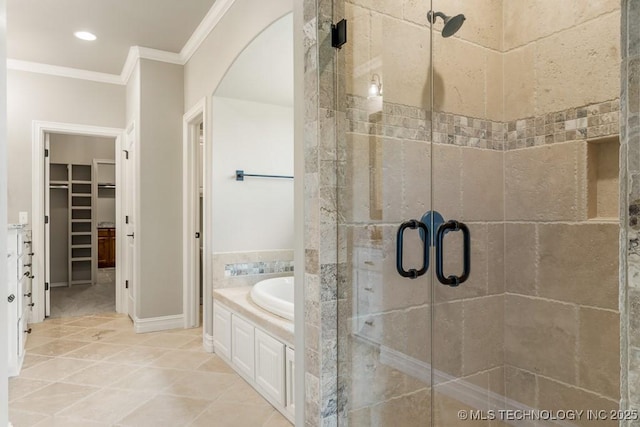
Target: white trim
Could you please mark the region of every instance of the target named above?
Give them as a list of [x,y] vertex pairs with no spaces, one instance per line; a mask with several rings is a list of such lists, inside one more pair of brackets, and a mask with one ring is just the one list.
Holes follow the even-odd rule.
[[302,0],[293,0],[294,86],[294,176],[298,177],[294,181],[294,284],[294,348],[299,349],[294,353],[295,373],[294,383],[295,417],[295,425],[305,426],[305,401],[306,385],[305,380],[307,367],[305,365],[306,354],[305,349],[305,307],[306,303],[305,290],[305,235],[306,235],[304,222],[305,214],[305,157],[304,153],[305,145],[305,115],[306,101],[304,97],[305,87],[305,54],[306,50],[304,44],[304,5]]
[[7,59],[7,69],[14,70],[24,71],[55,76],[86,80],[109,84],[124,85],[120,75],[92,71],[67,67],[58,66],[41,63],[11,59]]
[[[199,226],[199,196],[199,178],[198,173],[202,171],[195,161],[200,157],[198,152],[199,148],[194,144],[196,141],[193,136],[194,125],[202,120],[203,124],[204,146],[208,140],[206,136],[206,127],[204,123],[206,112],[206,99],[203,98],[183,116],[183,237],[183,310],[185,323],[184,328],[191,328],[199,326],[199,271],[196,271],[199,264],[199,240],[194,238],[195,233]],[[206,275],[203,275],[203,288],[208,287]],[[204,201],[210,201],[207,195],[203,193]],[[205,252],[206,240],[203,244],[203,259]],[[202,229],[201,238],[206,234]]]
[[185,64],[197,50],[209,34],[220,21],[233,4],[235,0],[217,0],[210,9],[203,20],[201,22],[183,47],[180,53],[180,57],[182,60],[182,64]]
[[132,74],[139,59],[139,51],[137,46],[130,47],[128,55],[121,72],[120,77],[121,82],[126,85],[128,82]]
[[203,327],[203,333],[213,335],[213,265],[212,261],[214,236],[213,235],[213,206],[215,202],[213,195],[213,156],[212,119],[212,107],[213,97],[209,96],[205,101],[206,105],[203,115],[204,120],[203,125],[204,146],[202,155],[204,167],[203,174],[203,197],[206,203],[203,203],[203,219],[202,223],[203,231],[203,313],[202,317]]
[[[123,310],[135,323],[138,319],[137,314],[140,313],[140,267],[141,254],[140,245],[138,241],[140,234],[139,235],[140,190],[139,192],[140,179],[139,130],[136,120],[133,120],[126,128],[124,139],[120,152],[120,159],[122,159],[125,147],[128,151],[132,143],[134,150],[133,178],[127,176],[127,179],[133,179],[133,185],[129,182],[126,183],[126,188],[121,184],[116,186],[123,190],[120,193],[120,206],[125,207],[128,191],[134,191],[133,203],[133,207],[127,205],[127,210],[122,209],[121,213],[118,217],[121,221],[120,229],[126,232],[116,233],[124,236],[117,241],[118,251],[122,256],[123,266],[122,273],[129,265],[129,260],[125,257],[129,255],[128,248],[129,242],[125,239],[124,235],[130,231],[138,237],[134,242],[133,257],[134,258],[132,279],[133,283],[133,306],[130,311],[129,302],[129,291],[122,289]],[[123,164],[118,173],[122,183],[124,180],[124,176],[127,172],[127,168],[123,165],[126,160],[121,160]],[[133,225],[125,225],[125,215],[129,214],[133,215],[134,221]],[[120,283],[124,284],[126,277],[122,277]]]
[[161,50],[138,46],[137,47],[140,58],[169,63],[180,65],[184,65],[184,61],[182,61],[180,54]]
[[135,317],[134,321],[134,329],[136,333],[144,333],[183,328],[184,324],[184,317],[181,313],[180,315],[174,315],[140,319]]
[[213,335],[208,335],[210,334],[203,333],[203,346],[205,350],[206,351],[210,353],[214,353],[214,339]]
[[212,6],[179,53],[171,52],[139,46],[131,46],[126,60],[119,75],[47,64],[13,59],[7,59],[7,69],[31,72],[42,74],[93,81],[118,85],[126,85],[135,67],[136,62],[141,58],[180,65],[185,65],[235,2],[235,0],[218,0]]
[[[34,256],[32,262],[35,275],[32,287],[34,308],[32,322],[42,322],[45,317],[44,290],[45,267],[44,258],[44,200],[44,146],[45,134],[50,133],[94,136],[115,138],[115,148],[117,153],[121,150],[124,137],[124,129],[64,123],[39,121],[33,120],[32,125],[32,213],[31,223],[32,227],[32,240]],[[116,267],[116,285],[122,287],[121,268]],[[116,252],[116,266],[122,265],[121,251]],[[122,217],[116,216],[116,228],[122,228]],[[119,232],[116,237],[116,243],[119,248],[121,236]],[[116,187],[120,186],[120,176],[116,176]],[[116,168],[119,163],[116,158]]]

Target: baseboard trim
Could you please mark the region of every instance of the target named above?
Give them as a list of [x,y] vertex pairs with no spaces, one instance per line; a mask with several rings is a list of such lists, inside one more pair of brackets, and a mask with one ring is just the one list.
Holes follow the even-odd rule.
[[210,353],[214,353],[214,346],[213,335],[210,335],[205,333],[203,336],[203,346],[205,350],[206,351]]
[[134,329],[136,333],[143,333],[160,331],[174,329],[184,329],[184,314],[179,315],[164,316],[151,318],[136,318],[134,321]]

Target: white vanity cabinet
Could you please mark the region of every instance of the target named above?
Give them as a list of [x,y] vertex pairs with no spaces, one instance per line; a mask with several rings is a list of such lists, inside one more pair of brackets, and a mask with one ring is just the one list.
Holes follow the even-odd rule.
[[32,306],[31,289],[31,282],[32,278],[30,232],[21,225],[10,225],[8,229],[7,252],[7,293],[6,297],[8,301],[8,358],[9,376],[15,376],[19,374],[24,357],[24,350],[27,333],[31,332],[28,326]]
[[294,351],[291,347],[286,347],[285,360],[285,377],[286,381],[285,388],[285,393],[286,397],[285,408],[292,418],[296,417],[295,416],[295,387],[294,389],[295,381],[295,356]]
[[213,314],[214,319],[213,332],[214,351],[245,379],[267,400],[288,419],[293,422],[294,416],[294,350],[259,326],[258,322],[254,323],[249,319],[215,300]]
[[283,406],[285,405],[285,345],[259,329],[255,329],[255,378],[256,384],[261,391]]
[[219,355],[222,356],[228,360],[231,360],[231,312],[216,302],[214,302],[213,307],[214,326],[213,333],[213,340],[215,352]]
[[254,361],[254,327],[249,323],[237,315],[232,315],[231,328],[231,360],[234,366],[249,379],[254,379],[255,366]]

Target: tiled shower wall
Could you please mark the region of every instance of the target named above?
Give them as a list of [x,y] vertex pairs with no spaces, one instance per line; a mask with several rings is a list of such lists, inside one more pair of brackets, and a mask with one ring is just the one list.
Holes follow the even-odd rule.
[[[640,2],[633,0],[622,0],[622,92],[621,105],[622,109],[621,146],[621,196],[620,210],[623,226],[620,240],[622,244],[620,273],[622,277],[620,301],[621,311],[621,323],[622,399],[621,408],[640,411],[640,254],[639,246],[640,218]],[[639,421],[629,421],[625,426],[637,426]]]
[[[513,308],[503,314],[508,327],[523,331],[538,327],[559,331],[549,336],[530,335],[528,343],[509,331],[496,335],[495,348],[505,347],[504,356],[488,353],[451,367],[483,385],[497,384],[491,390],[535,407],[570,407],[587,404],[592,408],[609,408],[616,400],[613,352],[598,353],[601,346],[616,348],[616,341],[598,341],[615,329],[617,314],[611,282],[617,261],[605,259],[602,277],[589,277],[585,265],[572,265],[566,254],[573,251],[582,262],[600,264],[602,254],[616,252],[609,246],[616,233],[616,221],[592,213],[589,184],[594,166],[588,152],[600,150],[584,140],[616,135],[617,101],[616,72],[610,63],[617,53],[608,46],[617,39],[617,3],[610,1],[591,3],[571,2],[568,16],[548,10],[517,10],[516,2],[505,2],[505,14],[466,21],[465,26],[492,26],[503,38],[486,31],[472,32],[478,39],[439,43],[439,58],[451,58],[451,68],[467,63],[456,76],[468,75],[476,62],[485,80],[455,78],[456,69],[440,70],[448,89],[454,81],[458,92],[467,93],[462,103],[451,89],[435,101],[437,109],[454,112],[434,115],[434,166],[448,164],[467,172],[443,181],[458,189],[473,185],[474,178],[488,180],[505,172],[505,193],[493,195],[495,204],[502,203],[503,212],[475,224],[473,217],[465,217],[465,207],[485,209],[488,204],[460,195],[461,203],[450,204],[448,217],[455,215],[479,227],[473,234],[480,237],[474,258],[484,257],[481,283],[467,292],[478,292],[486,298],[446,302],[453,320],[467,313],[501,315],[497,307],[518,307],[536,321],[520,324]],[[402,204],[402,194],[383,183],[379,193],[360,188],[351,194],[349,179],[360,179],[340,172],[368,173],[364,165],[352,164],[352,159],[363,159],[347,151],[372,144],[387,156],[394,156],[394,140],[416,140],[407,147],[419,150],[430,129],[425,107],[424,76],[409,76],[405,73],[385,72],[385,101],[379,116],[372,116],[362,105],[371,71],[378,70],[370,50],[377,46],[391,56],[384,64],[402,63],[406,72],[429,67],[401,55],[416,55],[407,47],[426,42],[423,2],[376,2],[374,14],[382,18],[388,35],[404,25],[409,29],[397,39],[370,40],[370,46],[356,46],[360,37],[350,37],[353,57],[346,51],[334,64],[335,52],[329,45],[330,23],[345,15],[325,1],[305,2],[305,97],[307,104],[305,119],[306,262],[305,273],[307,426],[335,425],[340,408],[335,396],[346,391],[336,381],[336,357],[350,357],[343,345],[338,356],[336,313],[343,320],[351,315],[353,296],[349,294],[350,284],[338,286],[337,279],[348,278],[346,259],[339,259],[359,235],[336,229],[351,213],[346,205],[337,206],[341,194],[368,203],[388,199],[390,205]],[[507,253],[517,261],[530,257],[517,279],[509,280],[500,274],[501,235],[506,232]],[[375,228],[385,211],[365,206],[372,226],[363,226],[367,242],[393,240],[392,234]],[[576,58],[591,57],[589,63],[573,64],[568,60],[560,70],[552,68],[566,56],[566,44],[581,41]],[[604,81],[585,91],[585,82],[570,74],[587,66]],[[359,0],[347,4],[346,14],[351,23],[370,18]],[[475,333],[469,328],[449,350],[454,355],[457,346],[478,344],[479,351],[492,347],[474,339]],[[489,1],[471,13],[465,1],[465,12],[476,17],[494,13],[504,2]],[[555,16],[518,29],[518,19],[527,16]],[[556,366],[549,363],[569,342],[568,352]],[[581,281],[567,276],[566,264],[576,269]],[[351,65],[367,63],[366,72],[354,73]],[[535,182],[553,177],[548,188],[536,187]],[[504,73],[504,86],[492,87],[491,82]],[[449,191],[436,185],[434,200],[447,201],[438,191]],[[558,325],[535,324],[557,316]],[[475,319],[476,326],[492,322],[491,317]],[[609,286],[599,289],[594,286],[600,278]],[[408,162],[415,153],[398,153]],[[576,288],[575,283],[584,281],[586,288]],[[535,199],[535,195],[546,191],[546,197]],[[467,318],[467,327],[474,324],[474,318]],[[602,36],[603,28],[614,36]],[[363,208],[355,199],[352,207]],[[482,93],[471,96],[479,87]],[[566,169],[567,158],[573,166]],[[590,370],[601,363],[602,369]]]
[[[337,162],[344,159],[336,149],[339,139],[344,137],[344,130],[337,129],[338,123],[344,124],[344,109],[339,110],[336,97],[338,73],[334,49],[331,45],[331,27],[334,11],[333,0],[303,0],[304,60],[304,97],[305,101],[304,130],[304,193],[305,264],[304,269],[305,310],[305,426],[310,427],[337,425],[337,316],[338,309],[337,287],[337,271],[340,265],[338,257],[343,251],[338,251],[336,189],[338,185],[337,174]],[[334,12],[340,14],[340,9]]]

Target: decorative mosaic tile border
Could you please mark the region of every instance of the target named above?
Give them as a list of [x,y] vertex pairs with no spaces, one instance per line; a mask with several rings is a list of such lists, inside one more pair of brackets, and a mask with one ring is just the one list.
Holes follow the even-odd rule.
[[[428,141],[431,130],[431,122],[427,120],[427,114],[426,110],[415,107],[385,102],[381,105],[378,99],[371,100],[367,98],[353,95],[347,95],[346,114],[349,132],[413,140]],[[370,109],[378,110],[370,113]]]
[[576,140],[596,138],[617,135],[619,134],[620,106],[619,99],[609,101],[547,114],[533,118],[515,120],[507,122],[506,149],[509,150]]
[[436,112],[434,115],[434,130],[433,137],[434,143],[446,144],[470,147],[484,148],[494,150],[502,151],[504,148],[506,126],[505,123],[442,112]]
[[[546,114],[540,116],[501,122],[442,112],[434,113],[433,142],[443,144],[490,149],[499,151],[516,149],[569,141],[619,135],[619,99],[608,101]],[[347,95],[347,111],[348,131],[357,133],[413,140],[430,141],[431,122],[427,118],[427,111],[418,107],[382,102],[382,111],[369,112],[376,101],[363,97]]]
[[[421,108],[386,102],[382,102],[382,110],[370,114],[370,109],[379,101],[352,95],[347,95],[347,111],[348,131],[358,133],[413,140],[430,141],[431,121],[427,119],[427,111]],[[447,113],[434,113],[434,142],[439,143],[484,148],[503,151],[506,127],[504,123]]]
[[224,273],[225,277],[229,277],[250,275],[269,274],[289,272],[294,272],[294,261],[265,261],[263,262],[251,262],[247,263],[225,264],[225,269]]

